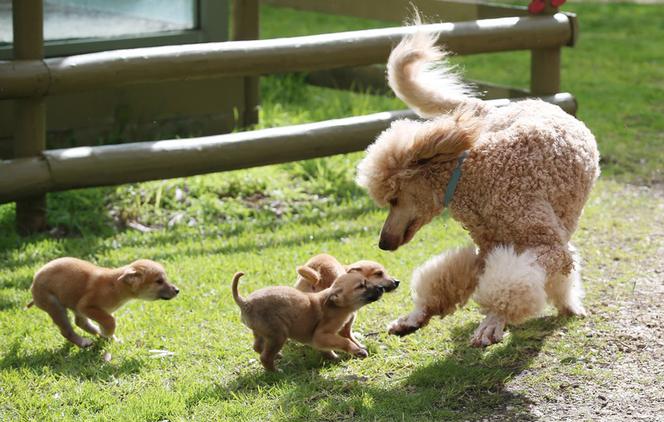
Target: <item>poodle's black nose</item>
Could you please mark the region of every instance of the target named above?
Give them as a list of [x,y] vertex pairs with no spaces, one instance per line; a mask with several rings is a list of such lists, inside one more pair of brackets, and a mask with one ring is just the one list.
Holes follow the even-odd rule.
[[393,279],[393,282],[396,289],[400,284],[400,280],[396,279]]
[[382,250],[393,251],[397,249],[399,245],[399,244],[398,240],[396,240],[388,236],[381,236],[378,247]]

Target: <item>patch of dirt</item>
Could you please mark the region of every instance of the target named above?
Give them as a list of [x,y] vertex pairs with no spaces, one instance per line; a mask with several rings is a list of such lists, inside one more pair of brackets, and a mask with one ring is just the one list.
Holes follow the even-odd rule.
[[[637,263],[639,275],[635,278],[631,294],[615,299],[606,299],[606,306],[593,311],[593,317],[583,327],[589,340],[589,356],[596,356],[584,361],[584,366],[592,371],[594,376],[585,383],[583,376],[567,379],[563,376],[553,382],[558,384],[558,392],[527,391],[517,378],[508,389],[526,390],[526,395],[531,402],[529,420],[538,419],[549,421],[664,421],[664,184],[649,188],[628,186],[628,190],[643,190],[657,201],[654,221],[642,221],[637,224],[648,224],[651,228],[649,236],[651,244],[655,246],[650,255]],[[603,328],[597,329],[592,321],[600,321]],[[520,419],[505,415],[505,420],[516,420]]]

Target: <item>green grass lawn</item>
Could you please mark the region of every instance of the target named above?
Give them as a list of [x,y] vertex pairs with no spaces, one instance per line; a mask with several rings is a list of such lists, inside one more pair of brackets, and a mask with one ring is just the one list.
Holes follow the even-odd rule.
[[[608,367],[625,356],[608,352],[606,337],[592,333],[609,332],[619,302],[630,297],[636,279],[655,250],[664,246],[663,237],[651,235],[664,203],[649,190],[630,187],[625,182],[662,181],[664,130],[661,115],[664,111],[663,8],[654,6],[574,4],[583,28],[579,47],[564,52],[563,87],[579,97],[580,116],[596,134],[603,154],[604,176],[593,192],[575,239],[585,260],[586,302],[594,314],[585,320],[544,317],[514,329],[504,342],[483,351],[469,347],[467,340],[481,318],[475,304],[404,339],[385,335],[386,323],[411,309],[407,282],[413,269],[433,254],[469,242],[464,230],[444,214],[422,230],[411,244],[392,254],[377,249],[378,233],[385,215],[353,184],[354,168],[361,153],[219,174],[48,195],[50,224],[60,228],[57,234],[19,238],[13,229],[14,205],[0,207],[0,420],[406,420],[479,419],[497,414],[525,420],[537,419],[532,407],[570,395],[562,385],[597,385],[621,381]],[[295,283],[295,267],[319,252],[330,252],[346,263],[363,258],[379,261],[405,282],[400,289],[361,311],[356,326],[369,348],[370,358],[326,362],[310,348],[291,343],[285,348],[279,374],[264,373],[251,346],[251,333],[242,326],[228,286],[234,271],[246,271],[239,290],[245,293],[266,285]],[[142,256],[162,262],[182,293],[170,302],[133,302],[116,312],[121,344],[100,342],[88,351],[68,346],[43,311],[23,308],[30,298],[28,290],[34,271],[49,260],[63,255],[76,256],[107,266],[119,266]],[[304,85],[300,75],[263,78],[262,126],[284,125],[404,107],[394,98],[331,91]],[[372,27],[381,23],[263,8],[264,36],[290,35]],[[512,53],[459,58],[472,78],[527,86],[528,55]],[[152,229],[145,233],[125,227],[136,222]],[[110,363],[101,359],[104,351],[112,354]],[[173,352],[162,356],[154,350]]]

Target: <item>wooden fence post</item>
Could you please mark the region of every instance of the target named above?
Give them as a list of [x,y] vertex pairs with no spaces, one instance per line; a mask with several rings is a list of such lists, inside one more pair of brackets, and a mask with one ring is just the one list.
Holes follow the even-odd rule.
[[[560,92],[560,79],[561,51],[561,47],[552,47],[554,48],[536,49],[531,50],[531,76],[530,87],[532,95],[551,95]],[[551,5],[551,0],[546,0],[546,9],[541,13],[544,15],[554,15],[559,10]]]
[[[15,127],[13,145],[13,153],[16,158],[39,156],[46,147],[46,116],[45,97],[33,97],[15,100]],[[14,60],[42,60],[44,55],[43,44],[43,0],[13,0],[12,4],[13,18],[13,42]],[[16,222],[19,233],[26,234],[43,230],[47,228],[46,211],[46,195],[37,195],[16,202]]]
[[[231,39],[234,41],[249,40],[255,40],[259,38],[259,0],[233,0],[232,5],[232,35]],[[260,102],[260,89],[258,76],[243,77],[244,83],[244,94],[245,104],[242,125],[247,126],[258,123],[259,114],[258,109]]]

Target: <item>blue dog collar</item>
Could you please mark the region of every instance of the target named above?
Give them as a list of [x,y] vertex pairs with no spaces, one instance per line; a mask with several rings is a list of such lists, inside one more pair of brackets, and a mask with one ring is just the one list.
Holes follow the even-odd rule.
[[452,200],[458,183],[461,176],[461,167],[465,159],[468,155],[468,151],[465,151],[459,156],[457,164],[448,182],[443,201],[445,207],[446,209]]

